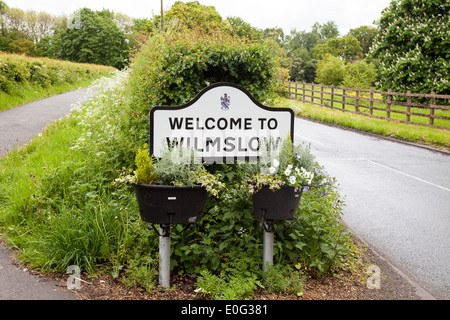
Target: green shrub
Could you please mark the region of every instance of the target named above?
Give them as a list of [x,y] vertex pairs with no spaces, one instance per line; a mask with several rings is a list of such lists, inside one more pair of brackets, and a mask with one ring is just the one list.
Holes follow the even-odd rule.
[[345,62],[338,57],[328,55],[318,62],[318,66],[316,71],[316,75],[315,82],[327,85],[333,85],[337,86],[341,85],[346,73]]
[[342,85],[348,88],[369,89],[373,84],[376,80],[377,76],[377,71],[375,66],[373,63],[369,63],[369,64],[364,61],[355,61],[357,62],[347,64],[345,72],[346,73],[343,80]]
[[257,287],[257,277],[254,275],[251,277],[241,275],[236,275],[226,276],[222,275],[218,276],[213,274],[207,270],[203,270],[200,274],[200,276],[197,281],[197,291],[205,294],[216,300],[240,300],[248,298],[252,295]]
[[303,292],[304,277],[299,270],[293,270],[293,268],[289,266],[281,265],[274,265],[266,268],[263,275],[264,280],[263,284],[266,289],[267,290],[272,293],[285,294],[290,294],[300,296]]
[[210,84],[218,82],[234,82],[244,87],[260,101],[272,96],[281,84],[277,78],[279,66],[278,55],[278,48],[275,42],[270,40],[259,42],[231,35],[225,32],[214,32],[207,34],[197,31],[182,31],[175,33],[156,34],[146,43],[132,63],[130,86],[133,93],[133,101],[138,109],[147,114],[152,106],[179,105],[190,101],[203,89]]

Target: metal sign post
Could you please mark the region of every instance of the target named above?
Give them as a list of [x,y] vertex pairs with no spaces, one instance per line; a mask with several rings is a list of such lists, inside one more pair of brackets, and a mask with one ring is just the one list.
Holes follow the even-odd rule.
[[270,220],[266,220],[261,223],[261,227],[262,227],[264,231],[263,246],[263,272],[267,271],[267,268],[273,265],[273,255],[274,233],[274,222]]
[[162,288],[170,288],[170,248],[171,244],[170,229],[170,225],[160,225],[159,249],[160,264],[159,273],[159,282]]

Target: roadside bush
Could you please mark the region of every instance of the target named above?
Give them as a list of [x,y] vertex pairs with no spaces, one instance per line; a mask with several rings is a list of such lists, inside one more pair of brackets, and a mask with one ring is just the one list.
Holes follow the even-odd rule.
[[343,80],[342,85],[348,88],[369,89],[373,84],[376,80],[377,76],[377,71],[375,66],[373,63],[369,63],[369,64],[364,61],[355,61],[357,62],[347,64],[345,69],[345,75]]
[[327,85],[333,85],[337,86],[341,85],[341,84],[344,79],[346,72],[345,62],[341,58],[330,55],[328,55],[318,62],[318,66],[316,71],[316,75],[315,82]]
[[282,85],[277,78],[279,69],[278,48],[274,40],[254,41],[241,37],[233,36],[226,32],[213,32],[206,34],[199,31],[185,31],[173,32],[155,35],[142,47],[141,51],[133,61],[130,82],[130,86],[134,96],[133,100],[139,109],[147,114],[152,106],[180,105],[193,99],[197,93],[210,84],[218,82],[234,82],[244,87],[257,99],[262,101],[273,96],[276,91]]

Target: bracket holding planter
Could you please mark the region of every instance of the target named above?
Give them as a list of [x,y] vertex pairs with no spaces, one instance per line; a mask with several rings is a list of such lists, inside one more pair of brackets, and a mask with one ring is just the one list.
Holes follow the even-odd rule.
[[[258,159],[261,146],[265,143],[272,143],[275,147],[289,136],[293,141],[294,133],[294,112],[287,108],[271,108],[261,104],[246,90],[237,84],[224,82],[211,85],[200,92],[192,101],[180,106],[169,106],[153,107],[150,112],[150,154],[158,158],[166,148],[181,147],[194,148],[202,161],[209,163],[233,163],[237,161],[249,161]],[[183,187],[148,185],[136,185],[136,193],[142,220],[150,223],[149,227],[155,228],[153,224],[160,224],[160,285],[167,288],[170,284],[170,224],[189,224],[201,221],[207,197],[206,191],[200,187]],[[266,192],[262,190],[254,195],[254,218],[262,219],[264,224],[264,255],[263,262],[273,263],[273,220],[292,219],[301,196],[301,192],[282,188],[280,194],[272,192],[271,197],[267,197]],[[272,195],[277,197],[274,201]]]

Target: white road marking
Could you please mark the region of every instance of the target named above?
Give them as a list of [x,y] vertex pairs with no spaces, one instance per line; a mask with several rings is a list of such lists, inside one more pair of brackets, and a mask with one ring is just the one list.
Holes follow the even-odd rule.
[[441,189],[445,191],[450,192],[450,189],[447,188],[433,183],[428,181],[414,176],[403,172],[385,165],[381,164],[371,160],[365,159],[367,161],[373,164],[377,165],[395,172],[414,179],[419,181],[433,186]]
[[295,134],[295,136],[305,140],[307,140],[320,145],[325,145],[325,144],[320,142],[316,140],[310,139],[312,138],[305,137],[301,135]]

